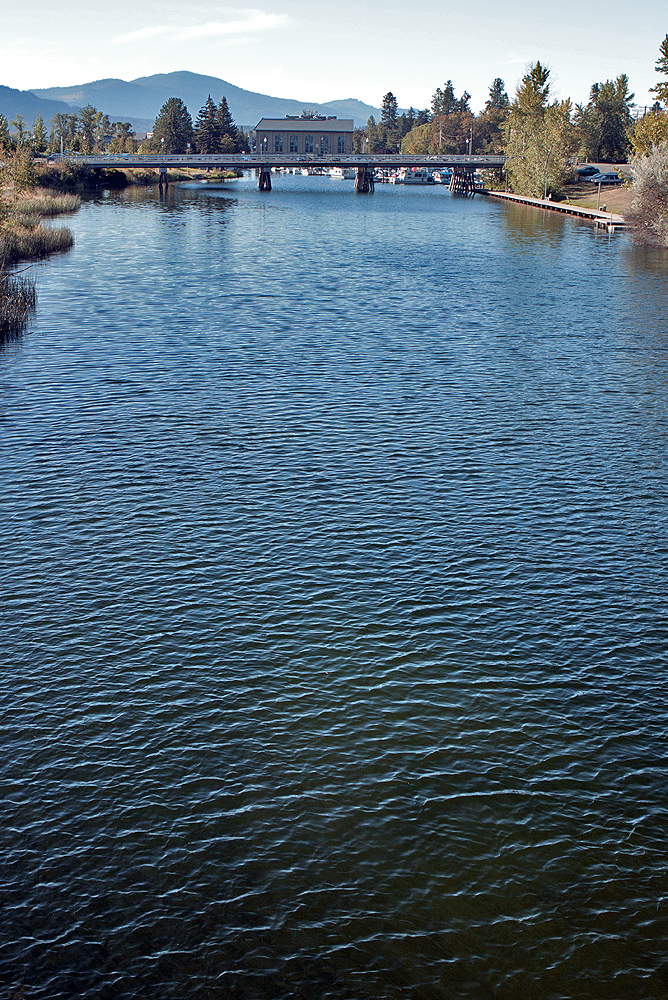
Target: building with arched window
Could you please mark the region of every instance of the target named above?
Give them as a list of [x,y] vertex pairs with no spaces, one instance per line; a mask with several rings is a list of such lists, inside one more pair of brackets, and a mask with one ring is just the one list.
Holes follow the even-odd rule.
[[347,155],[353,153],[353,119],[339,119],[335,116],[324,116],[307,114],[299,116],[286,116],[282,119],[262,119],[255,128],[255,152],[270,155],[282,154]]

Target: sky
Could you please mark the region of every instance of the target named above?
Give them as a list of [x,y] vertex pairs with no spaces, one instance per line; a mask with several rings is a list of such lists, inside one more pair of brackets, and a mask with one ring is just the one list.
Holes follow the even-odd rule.
[[539,60],[551,69],[552,96],[586,103],[591,85],[626,73],[640,108],[654,101],[648,91],[660,78],[654,69],[662,40],[668,32],[667,0],[605,0],[563,0],[550,5],[518,0],[435,3],[430,0],[341,0],[336,4],[299,0],[259,0],[259,7],[226,6],[207,0],[166,3],[153,0],[115,0],[114,4],[90,4],[90,0],[22,0],[3,12],[0,40],[0,84],[24,90],[75,85],[111,77],[129,80],[142,76],[186,70],[219,77],[239,87],[273,96],[318,102],[354,97],[378,107],[385,93],[392,90],[400,106],[428,107],[435,88],[452,79],[457,97],[467,89],[475,112],[483,106],[493,79],[502,77],[510,98],[529,63]]

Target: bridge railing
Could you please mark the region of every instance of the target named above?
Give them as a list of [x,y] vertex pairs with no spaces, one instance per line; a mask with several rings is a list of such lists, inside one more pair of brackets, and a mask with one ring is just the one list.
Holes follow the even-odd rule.
[[122,167],[127,168],[149,166],[242,168],[251,169],[266,166],[367,166],[371,167],[432,166],[468,167],[472,168],[499,167],[505,163],[505,156],[481,154],[464,155],[456,154],[443,155],[433,154],[271,154],[267,153],[206,155],[200,154],[118,154],[106,153],[97,155],[63,154],[53,154],[47,158],[49,162],[67,161],[97,167]]

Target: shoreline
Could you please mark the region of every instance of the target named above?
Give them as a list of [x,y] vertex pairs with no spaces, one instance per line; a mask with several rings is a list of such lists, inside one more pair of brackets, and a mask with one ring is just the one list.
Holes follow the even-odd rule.
[[544,210],[575,216],[594,223],[599,228],[604,228],[611,232],[621,229],[626,229],[630,228],[624,216],[617,213],[586,208],[569,202],[557,202],[549,200],[540,199],[504,192],[485,190],[475,192],[491,197],[526,205]]

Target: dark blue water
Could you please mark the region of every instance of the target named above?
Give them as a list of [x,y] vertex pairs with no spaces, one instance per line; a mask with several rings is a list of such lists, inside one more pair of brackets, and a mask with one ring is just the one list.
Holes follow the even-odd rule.
[[2,854],[0,964],[3,999],[56,1000],[60,998],[430,1000],[445,998],[665,998],[668,994],[668,690],[668,258],[571,220],[438,191],[379,187],[373,197],[353,195],[351,182],[281,176],[267,196],[249,178],[218,189],[135,190],[86,203],[72,221],[76,247],[38,268],[39,315],[23,340],[0,353],[2,470]]

